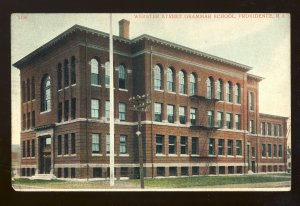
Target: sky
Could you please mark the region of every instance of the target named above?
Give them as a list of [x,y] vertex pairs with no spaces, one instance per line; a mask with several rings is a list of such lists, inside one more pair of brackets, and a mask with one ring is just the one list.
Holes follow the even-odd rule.
[[[185,14],[157,13],[153,14],[147,13],[131,13],[125,14],[121,14],[113,14],[113,35],[119,35],[119,29],[118,20],[125,19],[130,20],[130,40],[145,33],[146,34],[210,54],[246,65],[254,68],[248,73],[260,76],[266,78],[260,82],[259,99],[260,111],[258,112],[289,117],[291,115],[290,62],[290,14],[241,14],[237,13],[231,14],[198,14],[194,13],[190,14]],[[109,33],[109,14],[81,14],[77,13],[71,14],[41,14],[17,13],[11,15],[11,62],[14,63],[76,24]],[[19,70],[11,65],[12,103],[12,144],[18,144],[20,140],[20,81]]]

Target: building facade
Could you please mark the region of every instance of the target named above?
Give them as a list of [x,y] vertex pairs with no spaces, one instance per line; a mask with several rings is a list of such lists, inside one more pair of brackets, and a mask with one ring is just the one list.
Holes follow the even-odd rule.
[[[141,129],[143,140],[144,172],[146,177],[157,177],[254,173],[267,172],[286,172],[286,122],[287,118],[259,113],[259,83],[263,78],[248,73],[250,67],[198,51],[147,35],[143,35],[129,40],[129,22],[122,19],[119,23],[121,36],[114,36],[114,64],[115,156],[115,173],[117,178],[138,178],[139,172],[137,130],[137,115],[130,110],[129,98],[136,95],[149,94],[152,101],[149,112],[142,115],[142,125]],[[14,64],[20,70],[21,86],[21,114],[22,120],[21,143],[21,176],[33,176],[37,174],[52,174],[59,178],[109,178],[109,114],[110,110],[109,91],[109,34],[75,25]]]

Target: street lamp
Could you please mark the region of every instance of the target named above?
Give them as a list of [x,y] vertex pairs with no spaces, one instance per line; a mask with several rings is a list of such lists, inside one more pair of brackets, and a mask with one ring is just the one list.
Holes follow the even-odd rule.
[[141,187],[143,190],[144,186],[144,179],[143,160],[143,149],[141,127],[141,114],[142,112],[146,112],[149,110],[149,106],[151,103],[151,102],[148,95],[143,94],[142,96],[138,95],[134,97],[129,98],[130,107],[128,108],[131,110],[137,112],[138,118],[138,128],[136,133],[138,140],[139,154],[140,174]]

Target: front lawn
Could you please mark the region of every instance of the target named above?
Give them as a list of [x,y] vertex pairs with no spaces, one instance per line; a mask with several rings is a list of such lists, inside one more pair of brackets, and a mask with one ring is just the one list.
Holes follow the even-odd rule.
[[[290,181],[290,176],[279,174],[265,174],[261,175],[246,175],[224,176],[211,176],[191,177],[171,178],[149,179],[145,179],[145,187],[153,187],[174,188],[196,187],[198,186],[212,186],[217,185],[236,184],[254,183],[271,182],[275,182]],[[127,180],[131,183],[136,184],[140,184],[140,180]]]

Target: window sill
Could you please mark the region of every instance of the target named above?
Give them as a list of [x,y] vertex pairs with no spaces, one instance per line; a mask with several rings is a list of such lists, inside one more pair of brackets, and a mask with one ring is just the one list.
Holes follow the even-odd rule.
[[76,82],[75,84],[72,84],[71,87],[72,87],[76,86]]
[[31,101],[36,101],[36,99],[32,99]]
[[225,155],[218,155],[218,157],[225,157]]
[[120,157],[129,157],[131,155],[127,154],[119,154]]
[[175,154],[168,154],[168,156],[173,157],[177,157],[179,155]]
[[176,94],[176,92],[168,91],[167,92],[171,94]]
[[64,89],[67,89],[71,86],[66,86],[68,87],[64,87]]
[[41,115],[44,114],[51,112],[51,110],[47,110],[47,111],[40,112]]
[[216,155],[213,155],[209,154],[208,157],[216,157]]
[[157,154],[155,155],[160,157],[167,156],[165,154]]
[[62,90],[63,89],[58,89],[58,92],[61,92]]
[[164,92],[164,90],[156,89],[153,90],[159,92]]
[[101,85],[91,84],[91,86],[96,87],[101,87]]
[[102,154],[92,153],[92,156],[102,156]]
[[241,155],[236,155],[237,158],[243,158],[243,156]]
[[63,157],[63,155],[57,155],[57,157]]
[[187,94],[179,93],[179,95],[184,96],[189,96]]
[[[106,156],[110,156],[110,154],[106,154]],[[117,156],[117,154],[114,154],[114,156]]]
[[188,157],[190,155],[186,154],[180,154],[180,157]]
[[128,89],[125,89],[119,88],[119,91],[123,91],[128,92]]
[[228,158],[233,158],[235,156],[231,155],[227,155]]
[[191,154],[191,157],[200,157],[200,155],[198,154]]
[[75,157],[78,155],[76,154],[72,154],[69,156]]

